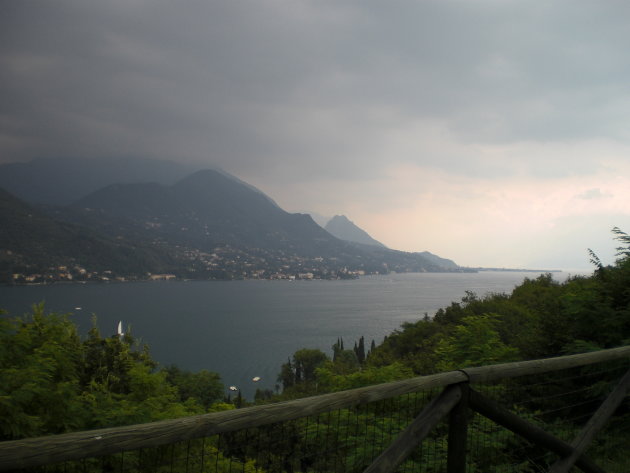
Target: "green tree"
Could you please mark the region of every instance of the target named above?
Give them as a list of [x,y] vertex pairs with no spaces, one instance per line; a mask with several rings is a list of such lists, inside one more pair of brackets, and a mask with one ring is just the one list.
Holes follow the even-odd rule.
[[336,358],[331,365],[333,371],[337,374],[349,374],[359,370],[360,364],[357,356],[354,350],[344,350],[339,352]]
[[293,363],[296,375],[296,382],[314,382],[316,369],[323,363],[328,360],[327,355],[318,349],[301,349],[294,353],[293,358]]
[[166,374],[166,381],[177,387],[179,391],[179,398],[182,402],[190,399],[194,399],[206,410],[215,403],[222,400],[224,391],[224,387],[218,374],[204,370],[194,373],[181,369],[174,365],[166,366],[163,370]]
[[396,330],[384,340],[382,344],[372,349],[368,361],[368,365],[377,366],[384,366],[396,362],[401,362],[410,367],[416,375],[435,373],[436,356],[435,351],[437,343],[451,327],[426,318],[414,323],[410,322],[404,323],[400,330]]
[[75,326],[68,317],[55,314],[48,316],[44,314],[43,304],[33,306],[33,313],[20,318],[0,318],[0,434],[4,440],[39,435],[46,433],[60,433],[81,427],[86,414],[81,403],[77,402],[80,391],[78,379],[78,366],[82,357],[82,346]]
[[328,356],[319,349],[302,349],[295,352],[292,358],[282,365],[280,374],[278,376],[278,381],[283,383],[283,392],[289,395],[310,393],[312,389],[316,389],[316,370],[320,365],[329,360]]
[[332,392],[394,381],[413,377],[413,371],[401,363],[395,363],[381,367],[369,366],[359,371],[358,370],[348,374],[338,372],[332,362],[326,362],[317,369],[317,375],[318,387],[320,391]]
[[358,345],[355,344],[355,346],[354,351],[355,351],[358,362],[362,365],[365,361],[366,357],[365,348],[365,343],[364,338],[362,335],[359,340]]
[[444,338],[437,345],[436,352],[440,360],[437,364],[438,371],[446,371],[466,367],[483,365],[517,360],[519,355],[518,350],[503,343],[496,328],[499,322],[499,317],[495,314],[486,314],[479,316],[473,316],[465,317],[461,320],[462,324],[455,327],[452,335]]
[[84,429],[145,422],[202,413],[223,389],[219,387],[218,375],[206,372],[184,374],[182,385],[186,398],[182,401],[180,389],[168,381],[168,372],[155,372],[156,363],[151,359],[147,346],[137,344],[131,334],[102,338],[94,324],[85,341],[81,341],[76,326],[68,315],[46,314],[42,304],[34,306],[32,314],[21,317],[0,317],[0,439],[12,439]]
[[279,373],[277,381],[281,383],[284,391],[294,386],[296,381],[294,369],[290,359],[288,359],[286,364],[285,362],[281,367],[281,372]]

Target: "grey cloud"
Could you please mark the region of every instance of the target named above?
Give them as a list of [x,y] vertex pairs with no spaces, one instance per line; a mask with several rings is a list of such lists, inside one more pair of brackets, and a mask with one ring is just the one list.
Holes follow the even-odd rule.
[[[549,5],[516,2],[470,1],[317,2],[247,1],[133,1],[86,2],[68,0],[23,2],[15,0],[4,3],[5,15],[0,15],[0,124],[0,158],[4,161],[49,155],[93,156],[136,155],[214,163],[234,173],[263,173],[271,179],[377,175],[391,161],[407,159],[457,172],[498,172],[490,164],[467,162],[471,157],[423,152],[422,142],[413,157],[389,156],[384,162],[379,136],[415,120],[440,122],[456,141],[473,144],[531,141],[581,140],[595,137],[626,141],[628,130],[624,110],[629,96],[626,22],[628,6],[621,2],[559,2]],[[509,163],[500,172],[509,173]]]

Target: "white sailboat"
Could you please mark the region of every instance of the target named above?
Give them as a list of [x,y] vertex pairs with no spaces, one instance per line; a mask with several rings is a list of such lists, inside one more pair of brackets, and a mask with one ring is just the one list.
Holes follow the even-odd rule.
[[117,335],[120,337],[124,336],[124,334],[122,330],[122,321],[119,321],[117,329]]

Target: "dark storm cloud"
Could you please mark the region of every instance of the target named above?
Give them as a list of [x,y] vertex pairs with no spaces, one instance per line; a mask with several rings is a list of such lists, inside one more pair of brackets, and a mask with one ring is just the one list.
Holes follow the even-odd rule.
[[[463,1],[241,1],[232,0],[175,2],[130,0],[94,2],[60,0],[54,1],[4,1],[0,18],[0,159],[4,161],[54,155],[91,157],[133,155],[214,163],[234,173],[267,173],[286,178],[377,174],[393,161],[404,160],[460,172],[509,172],[509,167],[478,161],[473,154],[424,149],[421,136],[413,137],[424,125],[441,127],[450,140],[473,145],[497,145],[533,141],[553,142],[592,139],[628,140],[629,63],[626,52],[630,35],[627,28],[628,6],[622,2],[558,2],[548,5],[537,2]],[[414,151],[403,155],[388,153],[388,134],[399,131]],[[532,157],[532,167],[540,170],[545,163]],[[583,162],[585,171],[596,163]]]

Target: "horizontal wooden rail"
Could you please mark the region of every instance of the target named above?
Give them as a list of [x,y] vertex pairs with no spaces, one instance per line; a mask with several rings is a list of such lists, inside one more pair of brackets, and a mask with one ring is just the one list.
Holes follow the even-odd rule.
[[574,355],[570,355],[558,357],[500,364],[469,368],[461,371],[466,372],[471,383],[480,383],[496,381],[503,379],[519,377],[528,375],[539,374],[609,361],[630,357],[630,346],[622,347]]
[[466,374],[454,371],[323,395],[276,403],[150,423],[10,441],[0,442],[0,471],[4,471],[72,460],[170,444],[186,440],[301,418],[334,410],[386,399],[413,392],[449,385],[467,380]]
[[630,346],[618,348],[583,354],[546,359],[478,367],[426,376],[290,401],[150,423],[10,441],[0,442],[0,471],[4,471],[116,453],[126,451],[171,444],[176,442],[285,421],[391,398],[401,395],[463,382],[486,382],[532,374],[537,374],[630,357]]

